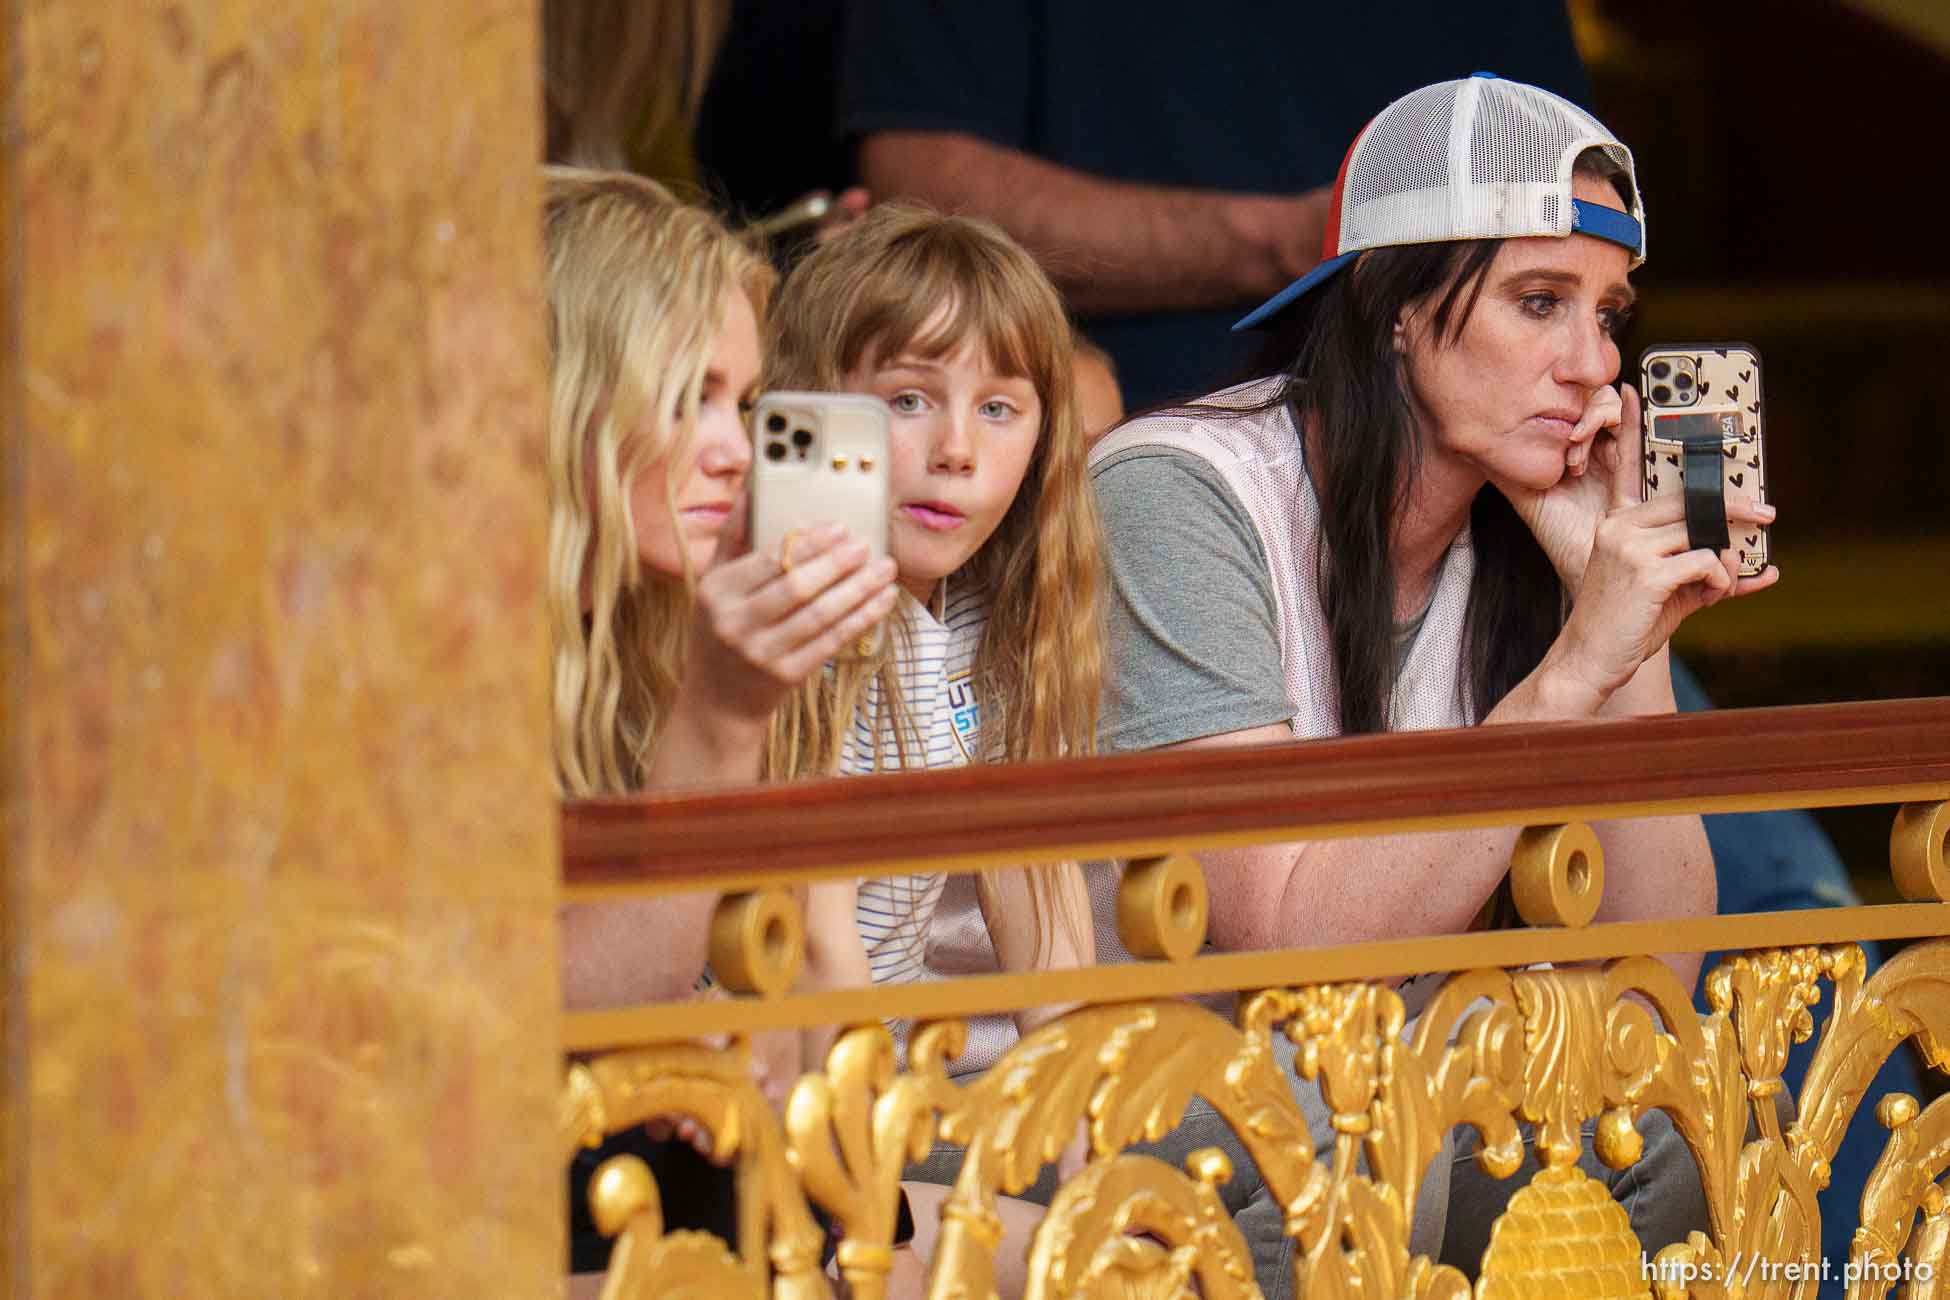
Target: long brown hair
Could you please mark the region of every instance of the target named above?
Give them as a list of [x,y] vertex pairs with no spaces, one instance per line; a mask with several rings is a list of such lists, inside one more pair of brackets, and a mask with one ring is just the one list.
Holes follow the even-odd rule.
[[[1029,254],[992,222],[886,203],[809,255],[786,279],[768,323],[768,383],[780,387],[839,390],[858,365],[910,351],[931,359],[951,354],[970,338],[979,342],[995,367],[1032,383],[1042,404],[1042,429],[1019,490],[996,531],[954,578],[984,592],[990,613],[975,659],[973,681],[983,720],[978,761],[1015,761],[1089,754],[1095,750],[1103,667],[1101,524],[1086,474],[1084,436],[1075,400],[1073,334],[1060,297]],[[820,737],[831,764],[871,680],[893,709],[898,765],[907,766],[910,729],[901,707],[896,662],[911,613],[905,604],[877,658],[845,665],[804,692],[775,733],[775,750],[792,753],[808,735]],[[1079,943],[1086,923],[1058,900],[1070,895],[1046,872],[1031,875],[1040,935],[1051,934],[1040,918],[1056,917]],[[1074,863],[1050,869],[1074,874]]]
[[547,469],[550,493],[548,604],[552,649],[555,771],[562,793],[575,797],[635,790],[682,676],[691,625],[691,577],[644,572],[638,558],[629,484],[649,465],[682,461],[696,425],[704,373],[730,298],[742,291],[761,318],[775,278],[768,264],[738,242],[709,212],[679,201],[652,181],[621,173],[547,167],[543,217],[549,392]]

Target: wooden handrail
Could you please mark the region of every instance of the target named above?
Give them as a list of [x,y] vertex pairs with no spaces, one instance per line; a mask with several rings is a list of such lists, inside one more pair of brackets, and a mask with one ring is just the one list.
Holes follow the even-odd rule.
[[1231,843],[1552,820],[1592,814],[1622,816],[1942,798],[1950,791],[1950,697],[1713,712],[1583,723],[1529,724],[1368,736],[1253,748],[1152,753],[841,779],[776,786],[568,802],[563,809],[564,881],[570,893],[592,895],[630,889],[731,888],[797,871],[809,876],[988,863],[1005,853],[1029,861]]

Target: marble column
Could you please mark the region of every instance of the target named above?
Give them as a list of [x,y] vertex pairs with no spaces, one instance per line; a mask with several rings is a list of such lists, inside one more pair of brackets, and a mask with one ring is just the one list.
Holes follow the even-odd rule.
[[0,724],[5,803],[6,1117],[0,1295],[345,1297],[551,1294],[563,1266],[562,1182],[555,1164],[557,827],[548,766],[539,302],[537,10],[508,0],[183,0],[18,0],[0,8],[7,114],[0,186],[4,296]]

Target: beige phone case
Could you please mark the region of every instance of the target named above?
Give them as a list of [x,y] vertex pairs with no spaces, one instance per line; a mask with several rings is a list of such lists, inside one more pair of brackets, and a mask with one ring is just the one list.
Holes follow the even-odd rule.
[[[1727,501],[1767,501],[1760,362],[1753,347],[1740,343],[1658,345],[1648,348],[1641,354],[1639,370],[1646,433],[1641,466],[1641,499],[1684,493],[1684,447],[1679,434],[1706,427],[1703,420],[1719,427],[1723,492]],[[1729,521],[1730,544],[1739,557],[1741,576],[1758,576],[1768,565],[1769,540],[1766,528]],[[1690,385],[1677,382],[1682,375],[1692,377]]]
[[[779,391],[761,395],[753,415],[754,459],[751,477],[751,537],[753,550],[775,556],[789,533],[802,533],[835,521],[868,543],[874,558],[887,554],[889,523],[888,447],[890,418],[887,406],[877,398],[855,394]],[[856,654],[871,654],[880,642],[878,629],[853,648]]]

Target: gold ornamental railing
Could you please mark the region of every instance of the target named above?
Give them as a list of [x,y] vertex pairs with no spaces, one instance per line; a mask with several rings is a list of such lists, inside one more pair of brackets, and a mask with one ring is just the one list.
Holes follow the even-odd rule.
[[[604,1168],[591,1193],[599,1225],[620,1239],[605,1295],[829,1295],[814,1204],[846,1226],[837,1266],[855,1296],[883,1294],[901,1170],[939,1139],[968,1149],[942,1210],[929,1294],[991,1295],[1000,1233],[996,1197],[1022,1191],[1083,1127],[1090,1158],[1056,1193],[1028,1253],[1030,1296],[1257,1296],[1250,1258],[1217,1193],[1233,1170],[1215,1148],[1177,1168],[1127,1149],[1170,1130],[1196,1095],[1225,1119],[1282,1208],[1298,1296],[1614,1295],[1812,1296],[1825,1268],[1857,1296],[1950,1294],[1949,1099],[1883,1098],[1886,1150],[1865,1188],[1850,1260],[1822,1261],[1818,1194],[1852,1115],[1884,1060],[1912,1038],[1934,1070],[1950,1065],[1950,698],[1367,737],[1261,749],[1136,755],[568,805],[563,824],[567,898],[722,890],[712,960],[745,986],[728,999],[567,1015],[564,1049],[594,1056],[571,1068],[563,1100],[564,1154],[660,1113],[695,1115],[739,1168],[741,1253],[694,1234],[664,1232],[655,1181],[627,1156]],[[1132,964],[794,994],[800,924],[787,886],[825,877],[975,870],[1063,858],[1124,860],[1118,917]],[[1488,825],[1525,826],[1512,861],[1512,892],[1529,928],[1311,949],[1203,955],[1205,884],[1189,851],[1231,845]],[[1889,857],[1902,904],[1591,925],[1604,875],[1592,819],[1850,805],[1896,804]],[[1497,1221],[1476,1279],[1409,1251],[1420,1174],[1455,1127],[1479,1133],[1483,1168],[1502,1178],[1522,1164],[1520,1125],[1532,1128],[1540,1166]],[[1699,1166],[1707,1227],[1648,1262],[1609,1192],[1577,1167],[1588,1123],[1596,1156],[1615,1169],[1639,1158],[1636,1120],[1654,1108],[1666,1111]],[[753,1085],[742,1035],[769,1028],[854,1025],[776,1114]],[[1026,1036],[986,1074],[959,1082],[947,1073],[968,1015],[1079,1001],[1082,1007]],[[1708,975],[1706,1015],[1653,952],[1740,950]],[[1821,998],[1833,1005],[1799,1096],[1787,1100],[1781,1070]],[[1452,974],[1407,1033],[1393,977],[1432,971]],[[1316,1146],[1293,1091],[1315,1086],[1334,1119],[1331,1145]],[[1867,978],[1860,940],[1923,939]],[[1232,1024],[1182,995],[1246,990]],[[882,1019],[920,1020],[901,1070]],[[1274,1060],[1276,1030],[1298,1045],[1291,1073]],[[684,1041],[730,1032],[722,1052]]]

